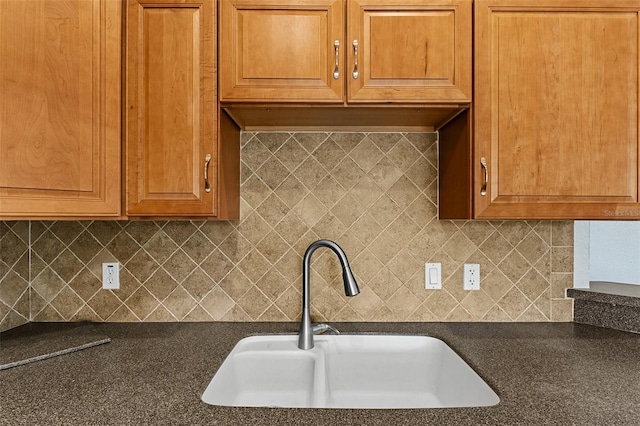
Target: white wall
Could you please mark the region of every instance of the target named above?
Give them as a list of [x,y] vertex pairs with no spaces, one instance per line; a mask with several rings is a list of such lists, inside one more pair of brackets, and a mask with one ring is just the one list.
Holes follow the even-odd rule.
[[587,288],[590,281],[607,281],[640,285],[640,221],[574,221],[574,288]]

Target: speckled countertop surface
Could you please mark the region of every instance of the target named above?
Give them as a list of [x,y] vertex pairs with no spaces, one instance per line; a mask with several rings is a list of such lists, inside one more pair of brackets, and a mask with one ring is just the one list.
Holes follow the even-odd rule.
[[589,289],[582,288],[568,289],[567,294],[574,299],[578,299],[598,302],[625,305],[640,308],[640,285],[635,285],[615,283],[605,282],[592,282]]
[[0,370],[16,367],[31,362],[35,362],[55,356],[59,356],[110,342],[110,338],[97,330],[95,325],[85,322],[73,322],[71,323],[29,323],[4,332],[0,333]]
[[111,343],[0,372],[0,425],[314,425],[476,425],[480,424],[513,425],[635,425],[640,424],[640,377],[638,359],[640,352],[640,335],[570,323],[506,324],[484,323],[370,323],[334,324],[343,332],[376,332],[422,334],[441,338],[467,361],[498,393],[502,402],[494,407],[458,409],[384,410],[236,408],[210,406],[200,401],[200,395],[225,357],[239,339],[250,334],[295,332],[298,325],[289,323],[109,323],[97,325],[98,329],[112,339]]

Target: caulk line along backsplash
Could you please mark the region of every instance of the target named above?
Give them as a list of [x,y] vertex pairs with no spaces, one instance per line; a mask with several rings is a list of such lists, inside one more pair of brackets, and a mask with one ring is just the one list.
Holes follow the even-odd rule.
[[[573,285],[573,222],[527,221],[443,221],[437,220],[437,134],[430,133],[242,133],[241,220],[231,222],[203,221],[34,221],[0,222],[0,331],[30,321],[297,321],[301,310],[301,265],[305,247],[318,238],[334,239],[346,251],[362,292],[355,298],[345,298],[336,257],[323,248],[314,254],[311,283],[313,317],[322,321],[571,321],[573,300],[565,298],[565,289]],[[101,262],[121,262],[121,290],[101,290]],[[424,262],[442,262],[443,290],[424,290]],[[462,264],[481,264],[481,291],[462,290]]]

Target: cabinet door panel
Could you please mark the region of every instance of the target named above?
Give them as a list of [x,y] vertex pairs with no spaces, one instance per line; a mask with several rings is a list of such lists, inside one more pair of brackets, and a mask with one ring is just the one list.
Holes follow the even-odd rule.
[[[625,96],[628,90],[637,88],[637,64],[631,59],[637,56],[636,45],[628,42],[628,37],[635,34],[638,23],[635,14],[594,13],[587,16],[571,13],[559,16],[540,13],[515,14],[499,17],[495,30],[509,43],[498,49],[494,58],[501,66],[496,72],[497,80],[505,83],[497,86],[497,134],[504,144],[500,144],[498,152],[498,170],[499,194],[509,196],[525,195],[536,196],[602,196],[635,197],[635,171],[636,143],[636,121],[636,96]],[[527,48],[519,52],[517,48],[526,44]]]
[[220,7],[221,18],[220,49],[221,61],[220,95],[221,101],[248,100],[264,101],[275,100],[341,102],[343,98],[343,78],[333,78],[335,64],[335,40],[341,44],[338,48],[340,75],[344,56],[343,35],[343,0],[270,1],[260,2],[241,0],[222,0]]
[[[509,211],[534,217],[599,217],[614,209],[609,203],[638,203],[638,110],[639,34],[638,4],[615,2],[618,7],[603,8],[604,4],[585,1],[547,4],[527,2],[484,2],[478,5],[476,67],[476,160],[487,158],[490,179],[486,196],[476,195],[476,213],[481,217],[508,217]],[[485,173],[479,169],[476,175],[479,189]]]
[[[349,2],[348,31],[348,61],[349,101],[387,101],[414,102],[445,101],[466,102],[471,101],[471,1],[410,1],[354,0]],[[353,75],[356,59],[358,63],[358,78]],[[357,55],[354,40],[358,42]]]
[[[242,67],[236,70],[236,81],[249,80],[256,80],[258,85],[262,79],[269,80],[285,79],[290,80],[321,80],[326,72],[324,72],[327,55],[326,49],[318,50],[325,43],[320,34],[327,29],[323,25],[322,15],[317,13],[286,11],[279,13],[270,14],[263,11],[249,11],[238,13],[238,24],[240,31],[238,38]],[[304,39],[304,43],[297,43],[289,39],[291,33],[295,34]]]
[[117,216],[120,212],[120,33],[121,9],[119,3],[107,1],[49,0],[0,2],[0,134],[0,215],[27,217],[50,216]]
[[[212,2],[192,3],[179,1],[149,2],[130,0],[128,13],[127,82],[127,214],[132,216],[193,215],[214,215],[216,147],[215,68],[214,10]],[[212,157],[206,172],[212,191],[205,192],[205,157],[208,153]]]

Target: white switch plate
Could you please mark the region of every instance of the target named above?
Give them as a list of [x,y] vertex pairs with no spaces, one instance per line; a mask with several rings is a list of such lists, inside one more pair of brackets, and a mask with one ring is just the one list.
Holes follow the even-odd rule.
[[441,274],[441,263],[425,263],[425,289],[442,289]]
[[480,290],[480,264],[464,264],[463,279],[463,286],[464,290]]
[[119,263],[108,263],[106,262],[102,264],[102,275],[103,289],[108,289],[115,290],[120,288],[119,281]]

